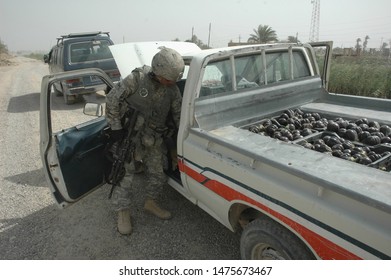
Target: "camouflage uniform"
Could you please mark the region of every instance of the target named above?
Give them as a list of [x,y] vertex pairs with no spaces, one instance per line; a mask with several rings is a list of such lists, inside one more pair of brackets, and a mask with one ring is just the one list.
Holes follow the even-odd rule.
[[181,105],[182,99],[177,85],[167,87],[160,84],[154,77],[149,66],[136,69],[121,82],[114,87],[109,93],[106,98],[106,117],[110,126],[114,130],[121,129],[121,117],[126,104],[128,103],[140,112],[135,125],[136,135],[133,140],[136,145],[134,156],[135,160],[143,163],[143,172],[139,173],[135,172],[134,161],[130,164],[126,166],[127,172],[126,176],[114,190],[112,199],[117,211],[130,207],[130,192],[132,187],[145,187],[147,198],[156,199],[167,179],[163,169],[163,161],[166,151],[163,140],[163,136],[167,131],[166,121],[171,113],[174,124],[179,127]]

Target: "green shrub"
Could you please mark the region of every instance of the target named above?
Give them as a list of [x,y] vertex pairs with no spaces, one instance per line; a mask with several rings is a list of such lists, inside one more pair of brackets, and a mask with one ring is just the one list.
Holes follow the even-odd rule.
[[3,53],[8,53],[8,49],[6,45],[1,41],[1,38],[0,40],[0,54]]
[[376,56],[363,56],[359,57],[338,57],[332,60],[331,65],[329,87],[330,92],[340,93],[353,95],[366,96],[385,98],[391,98],[391,65],[387,58]]

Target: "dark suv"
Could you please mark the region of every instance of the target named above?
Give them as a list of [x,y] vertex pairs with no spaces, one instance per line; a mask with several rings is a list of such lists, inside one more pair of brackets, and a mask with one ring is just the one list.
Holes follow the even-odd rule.
[[[49,63],[49,70],[50,74],[88,68],[99,68],[106,72],[111,79],[116,83],[120,78],[120,74],[114,59],[108,47],[114,44],[109,35],[109,32],[89,32],[87,33],[74,33],[57,38],[57,43],[44,58],[45,63]],[[66,104],[73,104],[79,99],[80,95],[95,92],[102,90],[106,90],[106,85],[99,79],[94,76],[87,76],[89,77],[77,78],[69,80],[64,80],[54,85],[54,91],[59,94],[63,95]]]

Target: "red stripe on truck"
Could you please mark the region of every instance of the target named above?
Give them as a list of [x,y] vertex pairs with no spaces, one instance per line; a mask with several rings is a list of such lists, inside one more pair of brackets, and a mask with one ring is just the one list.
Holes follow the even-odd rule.
[[196,171],[184,163],[182,159],[178,161],[180,171],[184,173],[209,189],[221,197],[230,202],[237,200],[246,202],[258,208],[272,216],[288,227],[292,229],[302,237],[312,248],[321,259],[347,259],[351,260],[356,259],[363,259],[318,234],[284,215],[249,197],[216,180],[210,179]]

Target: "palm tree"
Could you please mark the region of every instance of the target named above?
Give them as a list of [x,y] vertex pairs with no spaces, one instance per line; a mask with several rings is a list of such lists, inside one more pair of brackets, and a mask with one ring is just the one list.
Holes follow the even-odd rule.
[[365,52],[367,47],[368,42],[368,38],[369,40],[370,38],[367,34],[363,43],[363,52]]
[[361,48],[360,42],[362,41],[361,38],[357,38],[356,41],[356,48],[357,50]]
[[299,42],[297,38],[297,36],[288,36],[287,41],[290,43],[298,43]]
[[277,37],[276,33],[270,26],[266,25],[259,25],[257,29],[253,29],[254,33],[255,34],[251,34],[249,39],[248,40],[249,43],[266,43],[274,41],[277,41]]

